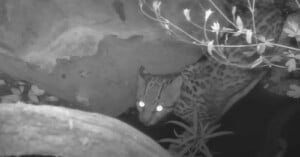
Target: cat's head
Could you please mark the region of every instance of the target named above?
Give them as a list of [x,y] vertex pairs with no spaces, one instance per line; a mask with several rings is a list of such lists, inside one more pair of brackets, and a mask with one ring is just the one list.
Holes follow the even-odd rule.
[[155,124],[161,120],[172,112],[174,107],[174,104],[179,97],[180,93],[181,86],[183,81],[180,75],[155,75],[147,72],[142,65],[139,70],[138,76],[137,93],[137,101],[136,105],[139,112],[139,118],[142,123],[147,126]]

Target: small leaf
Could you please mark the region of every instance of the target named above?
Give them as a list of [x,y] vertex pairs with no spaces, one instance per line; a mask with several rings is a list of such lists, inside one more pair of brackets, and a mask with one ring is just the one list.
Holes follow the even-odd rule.
[[[181,149],[178,155],[178,157],[181,157],[185,156],[186,153],[190,154],[188,156],[188,157],[192,157],[196,156],[192,154],[195,154],[198,150],[197,149],[193,150],[193,148],[196,146],[192,145],[187,145],[187,147],[186,145],[182,151]],[[202,150],[199,151],[202,152]],[[201,149],[203,148],[198,148]]]
[[191,21],[190,13],[190,9],[185,8],[183,11],[183,13],[187,21]]
[[248,44],[251,44],[252,42],[252,38],[253,32],[251,30],[247,29],[246,32],[246,40]]
[[181,145],[184,145],[190,142],[191,141],[193,141],[197,139],[197,136],[192,136],[188,137],[184,137],[181,143]]
[[288,60],[285,65],[288,67],[288,71],[291,72],[296,70],[296,62],[294,58],[292,58]]
[[171,143],[179,145],[181,145],[182,141],[179,139],[165,138],[158,140],[158,142],[163,143]]
[[288,34],[289,37],[294,37],[295,32],[292,30],[288,28],[284,28],[283,31],[287,34]]
[[259,35],[257,36],[259,37],[257,37],[259,41],[261,41],[265,46],[269,47],[273,47],[272,41],[275,39],[270,38],[272,39],[266,39],[265,36]]
[[263,54],[265,52],[266,46],[265,44],[261,43],[257,45],[257,51],[259,54]]
[[[161,13],[160,12],[161,1],[157,1],[157,0],[153,2],[152,6],[154,9],[155,13]],[[159,15],[160,15],[161,14],[159,14]]]
[[207,49],[209,54],[212,55],[212,51],[215,50],[214,47],[213,43],[214,43],[213,39],[212,41],[209,41],[207,45]]
[[170,30],[169,24],[167,23],[163,23],[162,25],[166,30]]
[[283,30],[284,32],[288,34],[289,37],[294,37],[298,35],[300,35],[299,26],[296,22],[292,20],[293,21],[288,21],[287,25]]
[[261,55],[259,58],[254,61],[254,63],[252,63],[251,68],[254,68],[261,64],[263,62],[263,58]]
[[213,32],[219,33],[218,32],[220,31],[220,24],[218,22],[214,22],[212,26],[211,27]]
[[287,91],[287,95],[293,98],[300,98],[300,86],[299,86],[295,84],[291,84],[289,87],[291,88],[289,89],[291,90]]
[[191,127],[190,127],[182,122],[173,120],[171,121],[166,122],[169,123],[177,125],[183,128],[187,131],[191,133],[193,133],[194,132]]
[[207,21],[210,16],[213,12],[210,8],[209,9],[205,11],[205,21]]
[[231,28],[226,27],[222,27],[222,30],[220,31],[225,32],[232,32],[235,31]]
[[286,24],[284,28],[283,29],[283,30],[289,37],[293,37],[296,38],[297,41],[300,41],[300,30],[299,26],[297,22],[293,20],[291,20],[287,22],[287,26]]
[[236,23],[239,30],[243,30],[244,26],[243,28],[243,23],[240,17],[241,16],[237,16]]
[[236,6],[233,6],[232,8],[232,12],[231,12],[233,17],[235,17],[236,13]]
[[218,132],[217,132],[209,134],[205,137],[206,139],[215,138],[221,136],[233,134],[235,133],[231,131],[220,131]]
[[211,134],[221,126],[220,124],[212,125],[210,123],[206,123],[208,124],[204,125],[204,127],[202,128],[205,133],[207,134]]

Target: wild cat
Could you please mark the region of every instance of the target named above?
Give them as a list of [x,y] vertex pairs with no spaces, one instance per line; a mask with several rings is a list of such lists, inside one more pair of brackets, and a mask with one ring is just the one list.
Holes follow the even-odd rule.
[[137,106],[139,113],[139,120],[146,125],[153,125],[155,124],[172,112],[177,116],[189,123],[191,123],[193,116],[193,111],[198,110],[200,111],[199,117],[203,119],[218,117],[224,113],[234,103],[250,91],[257,83],[264,74],[257,71],[246,70],[222,64],[220,64],[214,60],[204,56],[193,64],[186,67],[182,72],[163,75],[157,75],[146,72],[144,67],[140,68],[138,77]]

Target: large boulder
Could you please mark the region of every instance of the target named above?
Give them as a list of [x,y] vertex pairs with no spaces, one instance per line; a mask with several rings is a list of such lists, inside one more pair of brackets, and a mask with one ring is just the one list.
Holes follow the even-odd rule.
[[[167,35],[159,24],[149,19],[140,12],[137,0],[96,1],[92,0],[49,0],[45,1],[35,0],[2,0],[0,4],[1,13],[0,18],[0,70],[16,78],[30,81],[54,95],[67,100],[80,107],[113,116],[120,114],[135,103],[136,80],[137,70],[140,65],[146,66],[148,70],[154,73],[162,73],[178,71],[188,64],[192,63],[201,55],[199,47],[172,40]],[[182,12],[178,12],[178,19],[176,20],[175,10],[169,10],[173,14],[169,18],[182,22]],[[180,2],[172,3],[172,7],[179,7]],[[166,9],[165,14],[170,15]]]

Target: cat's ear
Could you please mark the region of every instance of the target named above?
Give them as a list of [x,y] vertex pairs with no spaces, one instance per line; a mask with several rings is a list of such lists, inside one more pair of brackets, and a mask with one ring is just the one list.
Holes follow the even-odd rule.
[[145,69],[145,67],[144,66],[140,66],[139,71],[139,75],[141,75],[143,77],[148,74],[150,73]]
[[139,98],[142,94],[143,96],[144,89],[145,91],[146,83],[146,82],[144,78],[139,75],[138,76],[137,92],[137,98]]
[[138,85],[137,92],[138,96],[143,94],[140,93],[143,93],[144,90],[146,85],[146,79],[145,81],[146,77],[146,73],[147,74],[149,73],[146,71],[144,66],[141,66],[138,71]]
[[176,77],[166,89],[166,90],[168,97],[175,101],[180,95],[181,89],[182,83],[183,85],[183,81],[182,77],[178,76],[179,77]]
[[151,73],[146,70],[144,66],[141,66],[139,69],[138,76],[144,79],[145,80],[149,80],[152,75]]

